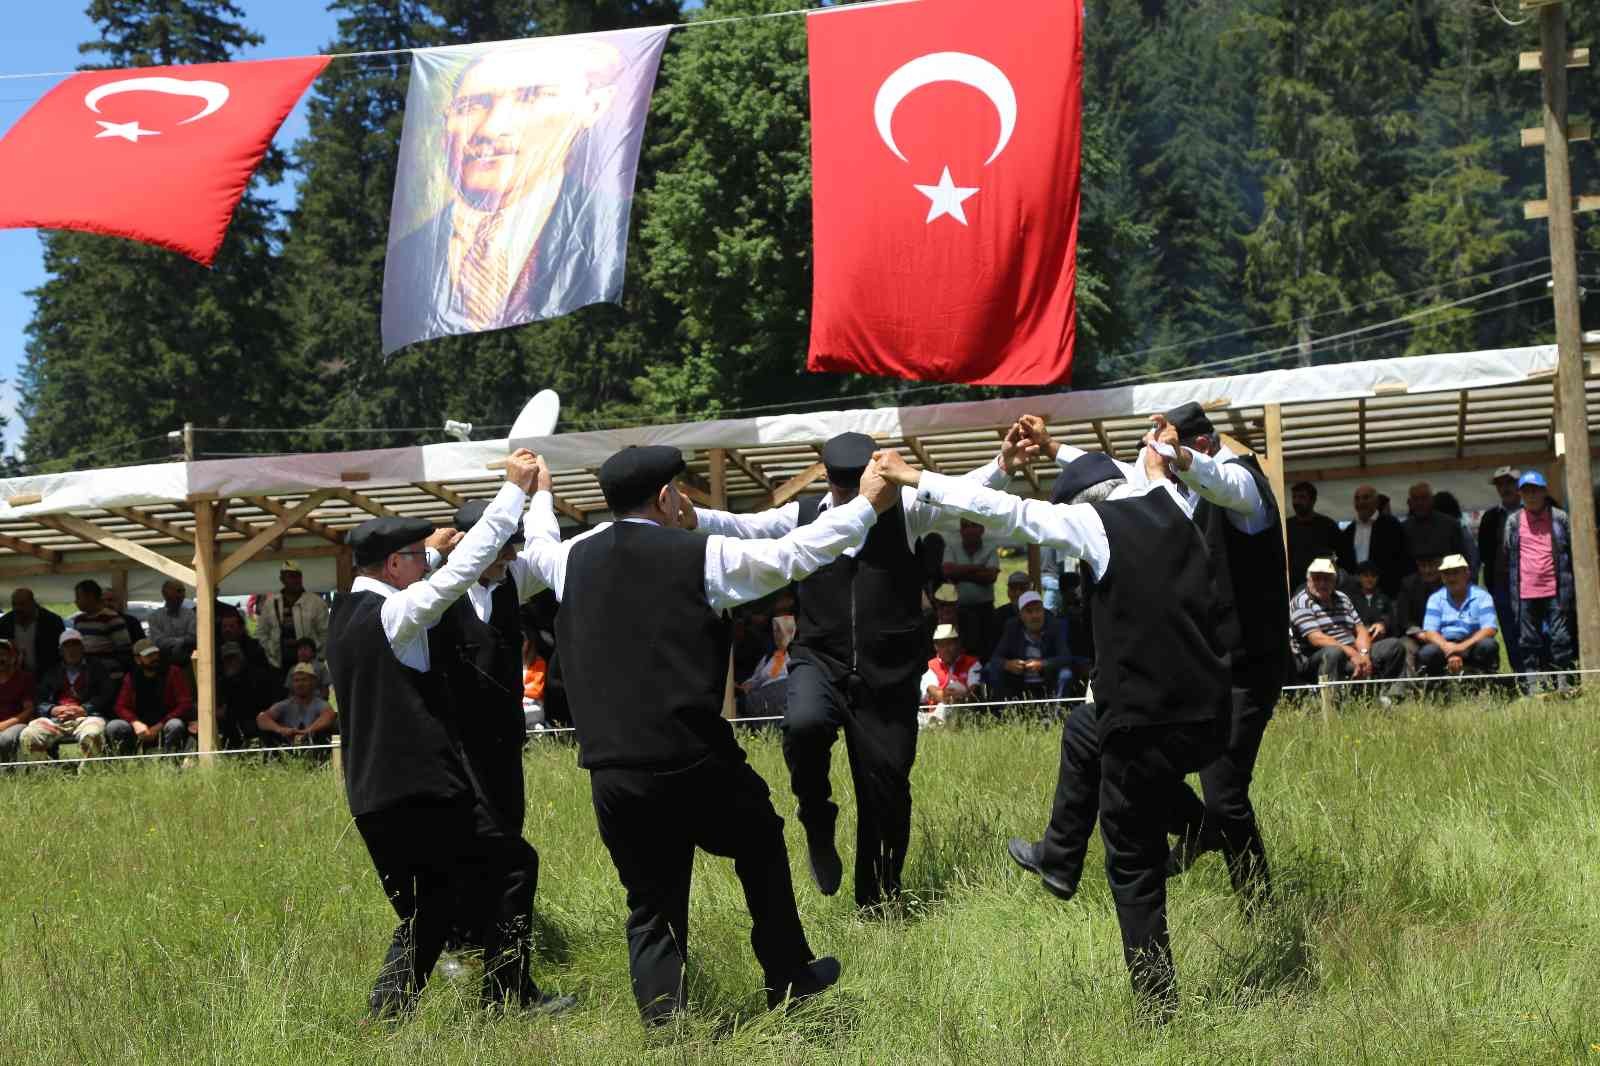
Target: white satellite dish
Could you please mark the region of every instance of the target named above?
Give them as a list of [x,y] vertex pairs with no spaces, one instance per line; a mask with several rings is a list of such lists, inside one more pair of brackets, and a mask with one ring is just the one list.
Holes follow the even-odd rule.
[[[547,437],[553,433],[559,418],[560,400],[555,390],[545,389],[533,396],[524,406],[512,425],[508,438],[508,453],[535,439]],[[498,460],[487,464],[487,469],[505,469],[506,460]]]

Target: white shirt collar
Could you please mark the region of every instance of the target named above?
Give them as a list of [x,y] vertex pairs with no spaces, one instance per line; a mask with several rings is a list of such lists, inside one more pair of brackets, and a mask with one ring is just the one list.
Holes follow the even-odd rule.
[[357,575],[352,582],[351,592],[374,592],[387,599],[399,591],[390,585],[365,575]]

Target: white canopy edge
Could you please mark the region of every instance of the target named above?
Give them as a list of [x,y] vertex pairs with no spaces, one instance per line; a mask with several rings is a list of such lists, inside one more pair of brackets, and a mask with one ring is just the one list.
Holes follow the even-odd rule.
[[[543,454],[556,473],[595,469],[616,451],[629,445],[668,444],[687,450],[818,443],[838,433],[852,431],[889,439],[990,428],[1031,412],[1055,422],[1134,417],[1196,399],[1218,409],[1349,400],[1401,392],[1409,394],[1466,390],[1518,383],[1554,372],[1558,357],[1554,344],[1520,348],[1387,359],[994,400],[922,406],[801,413],[563,434],[517,442]],[[379,450],[299,454],[136,466],[0,479],[0,498],[40,496],[39,501],[19,506],[0,504],[0,521],[72,510],[180,502],[195,496],[257,496],[333,488],[353,489],[483,479],[489,463],[505,458],[510,442],[505,439]]]

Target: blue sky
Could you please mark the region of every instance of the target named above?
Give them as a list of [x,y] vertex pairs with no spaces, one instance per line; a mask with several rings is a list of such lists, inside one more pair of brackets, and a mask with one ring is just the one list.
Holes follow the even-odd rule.
[[[83,14],[83,0],[50,0],[7,6],[5,34],[0,34],[0,74],[72,70],[84,60],[77,51],[78,44],[96,35],[93,25]],[[15,385],[23,359],[24,328],[31,314],[32,302],[25,293],[43,281],[40,243],[34,230],[0,230],[0,377],[7,382],[0,394],[0,412],[10,416],[16,407]],[[266,38],[264,44],[248,54],[248,59],[319,53],[334,37],[337,19],[325,9],[326,0],[238,0],[250,27]],[[0,80],[0,131],[7,128],[58,79]],[[303,100],[278,134],[278,143],[285,146],[305,133]],[[13,419],[6,440],[6,452],[14,449],[21,430]],[[276,190],[285,201],[292,196],[292,181]]]

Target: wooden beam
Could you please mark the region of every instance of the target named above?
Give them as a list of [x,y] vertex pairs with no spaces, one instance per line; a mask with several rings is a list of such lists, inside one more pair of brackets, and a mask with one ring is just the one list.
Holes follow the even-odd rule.
[[[1524,202],[1524,220],[1551,218],[1550,203],[1548,199]],[[1600,211],[1600,195],[1581,195],[1573,198],[1571,212],[1582,213]]]
[[[297,525],[307,533],[318,536],[335,544],[343,544],[345,537],[344,531],[334,529],[314,519],[303,517]],[[289,512],[291,507],[265,496],[245,497],[248,502],[267,513],[280,517]]]
[[1269,404],[1264,407],[1267,455],[1266,470],[1273,492],[1277,500],[1282,534],[1287,545],[1287,502],[1285,459],[1283,447],[1283,425],[1281,404]]
[[825,463],[818,461],[792,477],[774,490],[767,504],[768,507],[778,507],[782,506],[803,492],[811,485],[826,475]]
[[585,510],[571,503],[560,496],[552,492],[552,503],[555,510],[581,524],[587,526],[589,522]]
[[178,541],[190,544],[194,544],[194,536],[192,532],[183,528],[168,520],[131,508],[106,508],[107,513],[114,515],[124,520],[162,534]]
[[398,513],[365,495],[349,489],[340,488],[331,491],[331,497],[341,499],[377,517],[403,517]]
[[[1534,127],[1521,129],[1521,146],[1525,148],[1541,147],[1545,144],[1546,132],[1542,127]],[[1568,129],[1568,143],[1574,143],[1592,140],[1592,129],[1590,123],[1572,123]]]
[[347,545],[340,545],[336,557],[336,591],[341,595],[350,592],[354,577],[353,550]]
[[1116,453],[1109,436],[1102,421],[1095,420],[1092,425],[1104,453],[1114,458]]
[[418,482],[415,487],[454,507],[459,508],[466,503],[467,499],[439,482]]
[[248,539],[254,536],[257,528],[228,514],[229,500],[221,500],[218,504],[216,519],[218,525],[240,534]]
[[923,469],[936,473],[941,473],[940,468],[928,453],[922,442],[917,437],[905,437],[904,442]]
[[775,486],[771,480],[759,466],[745,456],[737,449],[727,449],[725,453],[728,460],[748,477],[755,481],[757,485],[770,494]]
[[240,567],[249,561],[268,545],[278,540],[304,517],[319,507],[330,494],[330,490],[318,490],[306,497],[301,503],[260,530],[220,562],[216,569],[215,578],[219,584]]
[[[1322,467],[1309,465],[1294,467],[1288,474],[1297,480],[1307,480],[1315,482],[1359,479],[1363,480],[1494,468],[1505,464],[1520,468],[1546,466],[1557,458],[1552,449],[1532,452],[1508,453],[1490,453],[1459,458],[1444,458],[1431,460],[1396,462],[1366,466]],[[1591,454],[1600,454],[1600,449],[1594,449]]]
[[1469,393],[1466,389],[1459,392],[1458,405],[1456,441],[1456,454],[1458,458],[1465,456],[1466,432],[1468,413]]
[[[32,559],[25,562],[18,556],[0,556],[0,581],[55,575],[89,575],[104,574],[138,565],[120,556],[85,558],[90,552],[74,552],[63,556],[63,561],[54,564]],[[265,551],[257,555],[254,561],[260,563],[280,562],[286,559],[301,561],[313,558],[336,558],[341,547],[331,544],[320,544],[315,546],[296,548],[279,552]],[[188,560],[192,564],[192,554]]]
[[51,564],[59,562],[62,554],[54,549],[38,546],[20,538],[0,533],[0,547],[8,548],[15,552],[32,556]]
[[[1537,51],[1519,53],[1519,70],[1525,72],[1536,72],[1542,70],[1542,52]],[[1568,51],[1566,64],[1568,68],[1580,68],[1590,66],[1590,48],[1576,48]]]
[[1042,592],[1042,555],[1040,545],[1031,542],[1027,547],[1027,570],[1029,577],[1029,586],[1031,590]]
[[192,587],[197,583],[195,571],[146,546],[107,532],[91,522],[68,514],[37,516],[34,520],[39,524],[96,544]]
[[691,502],[698,506],[712,509],[716,506],[708,493],[690,482],[680,481],[679,488],[682,493],[689,498]]
[[708,495],[714,502],[713,506],[720,510],[727,510],[726,470],[726,462],[725,449],[711,447],[708,451]]
[[214,766],[217,747],[216,660],[216,602],[220,583],[215,572],[215,544],[217,504],[202,501],[194,504],[196,541],[195,566],[197,645],[193,657],[196,688],[198,735],[197,743],[202,766]]

